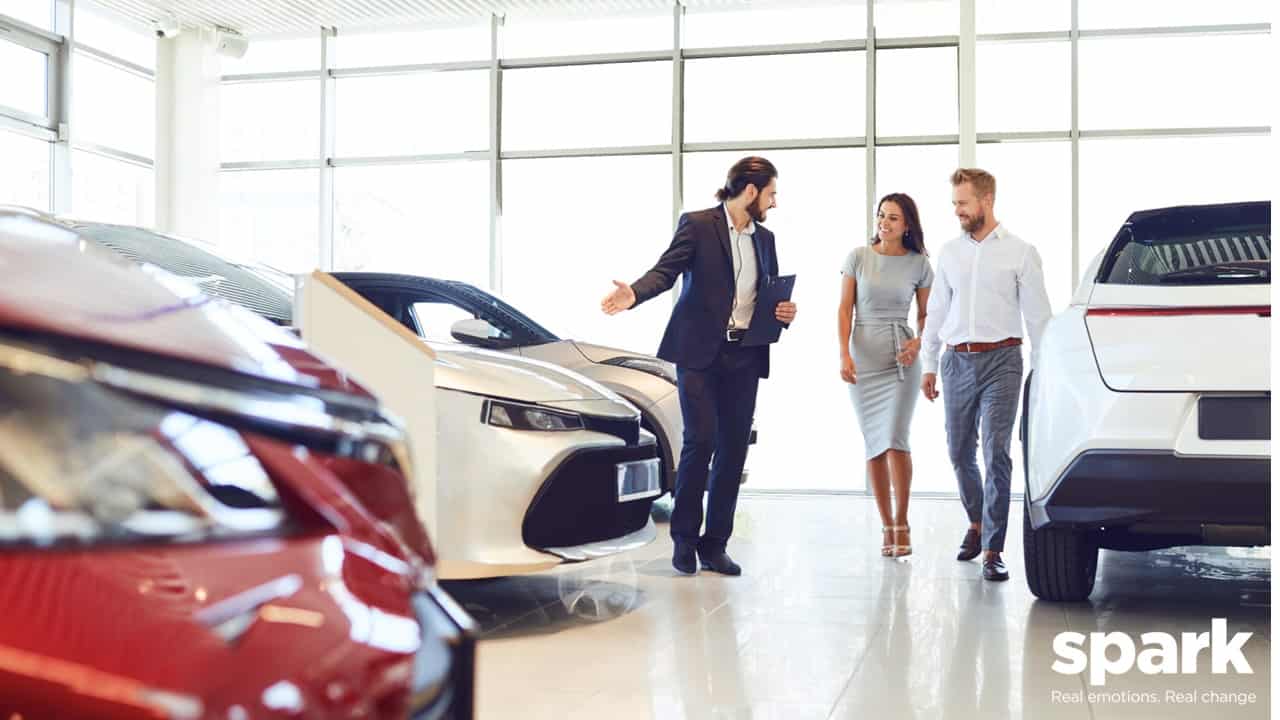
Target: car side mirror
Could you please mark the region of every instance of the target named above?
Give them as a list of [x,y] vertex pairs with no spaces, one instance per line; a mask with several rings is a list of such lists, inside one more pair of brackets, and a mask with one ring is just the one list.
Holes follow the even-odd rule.
[[488,349],[504,349],[511,346],[511,337],[485,320],[476,318],[470,318],[457,321],[451,327],[451,336],[459,342]]

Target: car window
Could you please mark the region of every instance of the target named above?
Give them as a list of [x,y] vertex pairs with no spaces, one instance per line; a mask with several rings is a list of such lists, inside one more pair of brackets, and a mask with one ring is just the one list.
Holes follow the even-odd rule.
[[420,335],[429,341],[438,342],[458,342],[451,334],[451,327],[460,320],[471,319],[475,317],[472,313],[449,303],[441,302],[418,302],[413,305],[413,312],[416,317]]
[[494,295],[462,282],[454,281],[447,281],[454,298],[462,304],[474,307],[483,307],[484,316],[492,323],[519,340],[520,344],[539,344],[559,341],[558,337],[515,308]]
[[1121,245],[1105,282],[1121,284],[1161,285],[1186,284],[1268,284],[1270,273],[1270,234],[1266,228],[1238,228],[1228,232],[1141,239],[1136,239]]
[[1271,262],[1270,203],[1241,203],[1215,206],[1186,206],[1134,213],[1118,234],[1105,255],[1098,281],[1111,284],[1174,286],[1187,285],[1270,284]]

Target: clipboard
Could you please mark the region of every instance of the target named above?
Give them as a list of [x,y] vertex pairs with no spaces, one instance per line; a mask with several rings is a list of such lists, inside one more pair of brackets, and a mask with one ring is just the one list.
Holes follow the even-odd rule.
[[744,346],[754,346],[770,344],[779,340],[783,324],[774,316],[777,303],[791,300],[796,276],[793,274],[784,276],[765,276],[764,281],[758,285],[756,303],[750,325],[740,342]]

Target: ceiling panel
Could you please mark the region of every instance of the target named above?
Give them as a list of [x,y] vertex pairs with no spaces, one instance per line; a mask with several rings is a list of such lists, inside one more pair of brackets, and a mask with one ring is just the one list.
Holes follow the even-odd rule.
[[[226,27],[251,37],[308,33],[320,27],[355,28],[387,27],[455,22],[489,17],[493,14],[526,14],[549,15],[648,12],[660,12],[673,6],[677,0],[275,0],[93,0],[97,4],[149,25],[159,19],[172,17],[188,28]],[[684,0],[680,3],[688,7],[715,8],[833,4],[835,0]]]
[[324,26],[343,28],[426,24],[484,18],[496,13],[576,13],[658,11],[671,7],[671,0],[331,0],[316,2],[308,0],[97,0],[96,4],[109,8],[136,20],[149,24],[162,17],[173,17],[189,28],[218,26],[229,28],[248,36],[276,35],[302,33]]

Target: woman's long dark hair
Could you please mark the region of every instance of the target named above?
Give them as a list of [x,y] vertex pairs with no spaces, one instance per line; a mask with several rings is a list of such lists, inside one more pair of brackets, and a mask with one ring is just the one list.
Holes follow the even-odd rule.
[[[919,218],[917,207],[911,197],[903,193],[890,193],[881,198],[877,206],[877,215],[885,202],[894,202],[901,208],[907,228],[903,236],[903,244],[907,249],[923,255],[927,254],[925,249],[924,234]],[[877,233],[871,237],[871,245],[877,244],[880,240]]]

